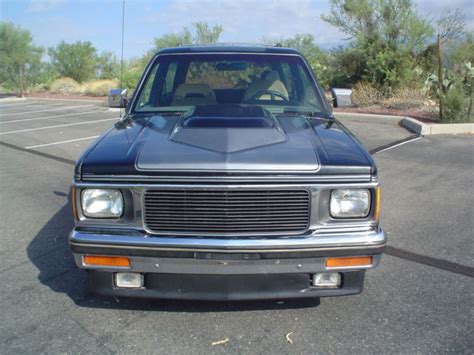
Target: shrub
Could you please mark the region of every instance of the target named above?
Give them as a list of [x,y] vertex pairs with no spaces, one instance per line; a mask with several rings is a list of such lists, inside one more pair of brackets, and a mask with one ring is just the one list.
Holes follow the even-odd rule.
[[454,86],[446,93],[443,99],[444,110],[444,114],[443,121],[452,122],[465,122],[463,121],[469,122],[469,118],[465,117],[466,115],[463,108],[467,107],[467,101],[461,88],[457,86]]
[[134,90],[142,74],[143,70],[137,68],[133,68],[133,69],[124,70],[123,77],[123,84],[122,86],[131,90]]
[[354,105],[360,107],[364,107],[376,105],[380,103],[382,99],[382,94],[380,90],[366,82],[360,82],[353,86],[352,99]]
[[67,77],[63,77],[56,80],[52,83],[50,87],[50,91],[54,93],[67,94],[80,94],[82,93],[81,86],[73,79]]
[[92,80],[94,81],[90,81],[83,84],[83,92],[85,95],[94,96],[107,96],[110,90],[118,87],[118,83],[114,80]]
[[36,84],[30,88],[29,92],[34,93],[39,93],[46,92],[47,90],[47,84],[43,83],[40,83]]
[[411,109],[421,109],[425,107],[428,103],[430,99],[426,90],[406,87],[407,88],[401,88],[394,90],[392,94],[387,98],[382,101],[383,106],[394,109],[404,110]]

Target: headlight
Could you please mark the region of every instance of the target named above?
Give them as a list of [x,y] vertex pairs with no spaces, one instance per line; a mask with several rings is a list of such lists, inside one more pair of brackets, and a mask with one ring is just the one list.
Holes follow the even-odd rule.
[[119,190],[107,189],[84,189],[81,194],[81,204],[82,210],[85,216],[91,218],[117,218],[121,216],[123,212],[123,199],[122,194]]
[[330,205],[330,213],[333,218],[346,218],[365,217],[368,215],[370,208],[370,192],[366,189],[339,189],[337,190],[333,190],[331,194]]

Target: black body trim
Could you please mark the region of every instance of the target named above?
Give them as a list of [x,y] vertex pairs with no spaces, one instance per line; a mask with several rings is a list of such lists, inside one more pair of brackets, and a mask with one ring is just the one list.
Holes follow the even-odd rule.
[[99,271],[90,271],[92,290],[99,295],[125,297],[192,300],[226,301],[231,300],[282,299],[291,298],[311,298],[350,295],[358,294],[363,290],[365,271],[358,271],[342,273],[342,284],[340,288],[321,288],[311,286],[311,275],[302,273],[298,274],[240,275],[215,275],[163,274],[153,273],[145,274],[145,288],[139,289],[133,289],[115,288],[114,283],[114,273]]

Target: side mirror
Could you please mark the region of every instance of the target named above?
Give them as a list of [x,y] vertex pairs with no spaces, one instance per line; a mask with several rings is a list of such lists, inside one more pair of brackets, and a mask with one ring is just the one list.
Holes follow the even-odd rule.
[[331,88],[331,92],[333,100],[333,103],[334,107],[351,107],[352,105],[352,91],[351,89]]
[[127,89],[112,89],[109,91],[108,100],[108,104],[110,108],[124,108],[127,106],[128,100],[127,93]]

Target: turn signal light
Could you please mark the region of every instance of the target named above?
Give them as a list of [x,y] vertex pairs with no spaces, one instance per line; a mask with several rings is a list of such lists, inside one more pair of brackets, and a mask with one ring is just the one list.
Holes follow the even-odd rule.
[[375,201],[374,218],[377,222],[378,221],[380,217],[381,199],[381,189],[379,185],[375,190]]
[[72,209],[73,217],[77,220],[79,220],[77,208],[77,203],[76,194],[77,192],[76,187],[73,186],[71,189],[72,205]]
[[131,260],[127,257],[102,256],[94,255],[87,255],[83,257],[83,264],[87,266],[94,266],[117,267],[131,267]]
[[357,257],[348,257],[334,258],[330,258],[326,259],[326,267],[329,268],[352,267],[364,267],[371,266],[372,264],[372,257],[370,256],[359,256]]

